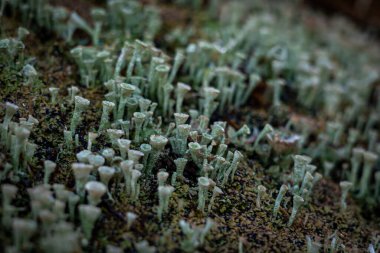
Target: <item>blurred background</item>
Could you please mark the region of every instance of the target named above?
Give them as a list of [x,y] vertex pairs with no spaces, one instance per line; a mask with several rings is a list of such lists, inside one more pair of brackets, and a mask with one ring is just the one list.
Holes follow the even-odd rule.
[[328,14],[333,14],[338,13],[345,16],[350,18],[354,22],[362,28],[372,33],[379,35],[380,29],[380,0],[303,0],[304,3],[310,5],[314,9],[322,11]]

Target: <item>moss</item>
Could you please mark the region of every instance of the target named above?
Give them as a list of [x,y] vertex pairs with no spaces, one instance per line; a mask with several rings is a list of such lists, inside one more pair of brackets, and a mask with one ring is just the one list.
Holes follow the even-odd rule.
[[[262,184],[269,189],[278,189],[281,184],[278,178],[272,176],[263,162],[248,154],[248,161],[242,164],[237,172],[234,182],[229,184],[222,195],[218,197],[209,215],[219,225],[210,235],[202,251],[207,252],[236,252],[240,236],[246,239],[244,246],[246,252],[300,252],[305,250],[305,235],[323,239],[337,231],[348,250],[357,247],[363,251],[368,245],[368,239],[380,233],[377,216],[372,213],[366,215],[369,219],[363,219],[361,206],[354,199],[348,199],[350,210],[345,213],[339,213],[339,202],[340,192],[336,182],[324,178],[316,185],[311,202],[301,209],[292,227],[286,226],[291,208],[291,197],[288,193],[283,200],[288,203],[286,208],[281,207],[277,220],[271,218],[275,193],[268,193],[263,199],[262,208],[257,208],[255,202],[257,185]],[[0,101],[11,101],[20,105],[19,117],[27,117],[30,113],[41,122],[32,133],[31,140],[38,145],[36,158],[30,165],[30,175],[20,180],[18,185],[20,190],[15,205],[26,209],[19,213],[25,216],[28,212],[28,199],[26,189],[42,181],[43,173],[41,161],[47,159],[56,160],[58,166],[50,181],[54,183],[61,183],[70,188],[74,188],[74,179],[69,165],[75,161],[75,153],[64,149],[63,130],[69,124],[73,107],[66,102],[54,106],[50,105],[47,89],[51,84],[60,88],[59,98],[67,95],[66,88],[79,83],[79,77],[75,75],[76,68],[67,55],[68,49],[66,45],[54,36],[42,39],[38,38],[37,33],[32,33],[26,44],[27,54],[37,57],[36,68],[40,75],[40,80],[31,87],[23,86],[21,77],[17,68],[0,68],[0,84],[2,88],[0,94]],[[121,190],[117,195],[117,202],[104,201],[101,205],[103,215],[96,225],[92,241],[88,249],[89,252],[101,252],[107,244],[120,245],[128,251],[133,251],[133,243],[145,239],[157,246],[160,252],[177,252],[182,236],[178,223],[180,219],[185,219],[192,224],[204,224],[206,216],[196,209],[197,190],[195,182],[197,167],[193,162],[189,162],[185,169],[186,184],[178,183],[170,205],[170,210],[161,223],[157,220],[156,209],[158,203],[157,186],[152,177],[143,182],[140,200],[133,204]],[[262,127],[267,120],[276,125],[282,125],[287,119],[288,111],[295,108],[284,108],[284,111],[274,109],[268,112],[264,110],[266,100],[255,91],[253,95],[258,103],[257,109],[251,110],[250,105],[229,115],[215,115],[214,118],[222,118],[238,128],[243,122]],[[94,87],[87,89],[81,89],[81,95],[91,101],[91,106],[84,116],[83,123],[77,128],[82,146],[87,146],[87,131],[96,131],[100,117],[104,88]],[[169,172],[175,171],[174,161],[177,157],[169,148],[157,162],[153,175],[161,168],[165,168]],[[177,16],[167,22],[168,27],[183,26],[192,15],[183,10],[179,24],[177,24]],[[127,230],[125,215],[127,211],[135,212],[139,217],[131,230]],[[0,245],[11,245],[11,236],[0,226]],[[167,19],[178,9],[170,5],[162,5],[163,16]],[[105,136],[100,136],[93,148],[100,150],[108,144]],[[7,18],[4,22],[6,26],[5,30],[9,31],[18,25],[17,21]],[[199,26],[206,20],[205,13],[194,17],[195,26]],[[177,45],[170,45],[167,49],[173,48]]]

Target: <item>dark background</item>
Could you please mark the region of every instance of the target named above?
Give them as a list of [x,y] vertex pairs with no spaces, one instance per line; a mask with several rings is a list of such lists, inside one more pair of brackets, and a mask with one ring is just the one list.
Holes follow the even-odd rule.
[[314,9],[319,10],[328,14],[334,14],[338,13],[349,18],[363,29],[370,32],[375,34],[380,38],[380,0],[303,0],[303,3],[309,5]]

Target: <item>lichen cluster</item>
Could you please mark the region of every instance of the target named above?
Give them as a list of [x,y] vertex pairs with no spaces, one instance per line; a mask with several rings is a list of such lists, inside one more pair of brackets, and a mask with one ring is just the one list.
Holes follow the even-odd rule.
[[0,97],[3,107],[0,117],[0,166],[1,200],[0,250],[6,252],[235,252],[350,252],[354,250],[376,252],[380,246],[377,210],[380,205],[380,182],[378,133],[380,102],[379,75],[380,49],[370,36],[360,32],[344,18],[329,18],[313,12],[299,2],[286,1],[270,4],[265,1],[174,1],[170,3],[130,0],[78,1],[75,10],[69,1],[27,0],[2,1],[0,7],[1,36],[0,43]]

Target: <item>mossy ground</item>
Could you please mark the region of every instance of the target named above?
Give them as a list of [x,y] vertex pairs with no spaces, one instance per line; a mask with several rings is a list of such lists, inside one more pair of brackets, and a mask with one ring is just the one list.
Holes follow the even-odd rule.
[[[244,247],[247,252],[301,252],[306,250],[305,236],[309,235],[325,244],[325,250],[330,242],[330,237],[335,231],[349,252],[365,252],[371,239],[380,238],[379,218],[372,213],[366,214],[367,219],[363,218],[363,208],[352,198],[348,199],[348,209],[344,214],[339,211],[340,190],[337,182],[330,179],[323,179],[315,186],[312,198],[308,205],[302,208],[292,228],[286,226],[291,210],[291,194],[285,196],[286,208],[281,208],[277,220],[272,220],[272,212],[274,201],[281,184],[269,171],[269,166],[252,156],[238,169],[234,182],[224,188],[224,194],[218,197],[215,205],[209,215],[217,224],[208,237],[205,246],[199,251],[210,252],[237,252],[240,237],[244,238]],[[69,125],[73,108],[67,101],[67,87],[80,84],[76,69],[68,54],[70,48],[52,34],[31,27],[31,33],[26,40],[26,56],[33,57],[40,81],[32,86],[24,86],[19,67],[13,68],[0,67],[0,102],[11,101],[21,108],[15,118],[26,117],[30,114],[41,122],[32,133],[31,140],[38,145],[38,150],[26,176],[17,184],[20,190],[15,204],[23,209],[19,214],[26,215],[29,210],[27,188],[40,184],[43,176],[43,160],[48,159],[56,161],[58,167],[51,179],[51,183],[61,183],[72,189],[74,185],[74,179],[69,165],[75,161],[75,153],[63,149],[63,130]],[[182,237],[178,222],[182,218],[195,225],[204,225],[206,216],[197,210],[197,197],[195,165],[190,163],[185,170],[186,182],[177,184],[170,206],[170,211],[160,223],[157,218],[156,211],[158,202],[156,182],[152,179],[143,180],[139,202],[131,203],[123,193],[115,194],[115,201],[105,200],[102,204],[102,218],[97,222],[89,248],[90,252],[100,251],[107,244],[121,245],[131,252],[133,243],[145,239],[157,246],[160,252],[173,252],[177,250]],[[268,104],[262,94],[264,85],[256,90],[252,100],[256,102],[254,111],[249,103],[242,111],[230,113],[229,116],[216,115],[215,118],[226,120],[232,125],[239,126],[248,121],[252,124],[262,125],[267,119],[274,120],[282,120],[268,109]],[[81,144],[86,147],[86,132],[96,130],[100,118],[104,89],[100,88],[80,88],[81,95],[92,102],[79,129]],[[204,18],[201,13],[199,19],[182,9],[179,21],[171,15],[177,11],[172,5],[163,5],[164,29],[176,25],[183,26],[187,23],[199,24]],[[175,171],[173,160],[176,156],[168,149],[166,154],[162,155],[153,174],[160,168],[165,168],[169,171]],[[8,17],[3,20],[3,29],[5,36],[13,36],[16,29],[20,24],[17,19]],[[259,184],[265,185],[269,191],[263,199],[261,208],[256,207],[256,189]],[[50,98],[47,88],[52,85],[60,88],[59,98],[60,102],[54,106],[50,104]],[[125,216],[127,210],[136,213],[139,217],[132,229],[128,231]],[[11,234],[0,227],[0,245],[7,245],[11,244]],[[83,13],[90,4],[85,1],[79,1],[76,10]],[[100,149],[107,143],[100,138],[95,145],[96,150]],[[9,159],[8,154],[1,154],[0,161]],[[174,47],[161,45],[169,50]],[[295,110],[289,107],[288,114]],[[298,117],[308,117],[297,113]],[[71,1],[58,1],[63,4]],[[289,91],[289,100],[293,95]],[[4,112],[0,111],[0,119]],[[5,250],[0,246],[0,251]]]

